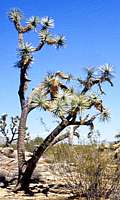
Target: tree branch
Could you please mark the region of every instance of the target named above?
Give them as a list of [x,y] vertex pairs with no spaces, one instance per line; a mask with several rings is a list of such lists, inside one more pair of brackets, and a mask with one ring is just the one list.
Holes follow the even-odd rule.
[[46,42],[45,41],[41,41],[36,48],[32,48],[31,50],[31,54],[33,52],[40,51],[42,49]]
[[83,94],[83,95],[93,87],[93,86],[98,84],[98,85],[106,81],[110,83],[111,86],[113,86],[113,84],[111,80],[108,78],[110,77],[102,76],[100,78],[96,79],[90,78],[84,81],[81,81],[81,84],[85,86],[84,87],[82,91],[81,90],[81,94]]
[[[69,138],[70,132],[68,131],[64,134],[63,134],[55,139],[52,144],[53,145],[57,144],[57,143],[62,141],[67,138]],[[73,135],[77,137],[78,139],[79,137],[79,133],[74,131],[80,126],[76,125],[78,126],[74,126],[73,131]]]
[[28,25],[24,26],[21,25],[20,22],[19,22],[15,20],[14,23],[14,25],[16,29],[19,33],[25,33],[33,29],[32,25],[30,22]]
[[92,116],[91,118],[87,120],[87,118],[90,116],[86,116],[84,119],[80,119],[80,121],[76,121],[72,124],[74,125],[76,125],[80,126],[81,125],[90,126],[91,129],[95,128],[94,127],[93,121],[95,120],[98,115],[100,115],[100,113],[96,113],[98,114]]

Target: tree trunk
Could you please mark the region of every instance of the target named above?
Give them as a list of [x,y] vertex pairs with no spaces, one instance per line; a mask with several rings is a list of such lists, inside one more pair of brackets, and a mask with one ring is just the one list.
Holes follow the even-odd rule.
[[73,145],[73,138],[74,132],[74,128],[75,127],[71,126],[69,132],[68,140],[69,144],[69,145]]
[[31,177],[38,161],[45,151],[50,145],[51,143],[55,138],[65,127],[69,125],[69,122],[60,122],[62,123],[58,125],[52,132],[43,142],[36,150],[33,155],[31,159],[28,160],[26,164],[26,168],[24,172],[24,173],[21,174],[21,178],[19,179],[19,183],[21,187],[22,190],[27,191],[29,190],[29,186]]
[[28,107],[27,105],[25,106],[24,107],[21,114],[19,126],[18,131],[18,140],[17,144],[18,158],[18,183],[20,178],[21,178],[21,174],[23,173],[23,169],[25,165],[25,136],[26,126],[26,122],[28,114]]

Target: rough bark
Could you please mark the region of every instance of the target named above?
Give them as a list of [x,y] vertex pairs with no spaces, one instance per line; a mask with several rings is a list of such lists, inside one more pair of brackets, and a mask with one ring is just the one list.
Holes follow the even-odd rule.
[[23,168],[25,164],[25,136],[26,124],[28,113],[28,107],[27,105],[25,106],[24,107],[21,114],[19,126],[18,131],[19,135],[18,133],[18,141],[17,145],[18,155],[18,166],[19,172],[18,183],[19,181],[19,180],[21,176],[21,175],[23,172]]
[[[35,151],[31,159],[30,159],[26,162],[26,167],[25,167],[25,170],[24,170],[24,167],[25,165],[24,165],[25,163],[19,163],[21,167],[22,166],[22,169],[21,169],[22,173],[19,173],[20,174],[20,177],[19,177],[19,185],[17,189],[20,189],[21,188],[22,190],[24,190],[24,191],[28,191],[31,177],[34,170],[35,169],[37,163],[41,156],[42,156],[45,151],[50,145],[57,135],[59,134],[65,127],[69,125],[69,122],[65,122],[63,121],[63,122],[61,122],[61,124],[58,125],[52,132],[44,141]],[[22,160],[23,158],[22,157],[23,155],[19,154],[20,152],[18,152],[18,154],[20,159],[19,160]],[[22,133],[20,134],[20,137],[22,137],[22,140],[23,140],[23,135],[24,135],[22,130]],[[22,149],[24,149],[22,145]],[[20,146],[19,148],[21,148]],[[23,170],[25,171],[23,172]],[[21,135],[22,134],[22,136]]]

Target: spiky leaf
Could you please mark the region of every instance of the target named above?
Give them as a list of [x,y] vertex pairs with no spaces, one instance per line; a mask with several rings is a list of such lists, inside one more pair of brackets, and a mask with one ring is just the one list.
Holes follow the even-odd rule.
[[30,17],[32,18],[28,18],[30,19],[26,22],[29,24],[31,24],[32,28],[35,29],[40,22],[40,21],[39,17],[35,16]]
[[65,37],[62,35],[58,36],[56,38],[56,48],[59,48],[64,46],[65,44]]
[[41,20],[41,23],[43,27],[43,28],[47,29],[48,28],[53,28],[54,26],[54,20],[51,18],[47,16],[45,18],[44,16]]
[[103,111],[100,116],[100,120],[104,122],[107,121],[109,121],[111,117],[110,116],[110,110],[107,110],[107,109]]
[[113,74],[113,69],[111,64],[106,64],[102,66],[101,65],[100,70],[102,75],[106,77],[112,78],[113,76],[112,72]]
[[44,95],[45,94],[40,93],[36,93],[32,98],[31,103],[30,101],[30,106],[35,108],[38,107],[39,107],[45,110],[48,109],[49,105],[48,101],[47,100]]
[[18,9],[13,9],[9,12],[8,16],[11,21],[16,22],[20,22],[23,16],[21,11]]

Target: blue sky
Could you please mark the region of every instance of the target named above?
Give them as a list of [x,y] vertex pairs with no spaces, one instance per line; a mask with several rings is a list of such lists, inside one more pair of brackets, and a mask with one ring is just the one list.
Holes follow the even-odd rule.
[[[17,60],[16,50],[17,48],[17,34],[13,26],[9,21],[7,15],[8,11],[12,8],[19,8],[23,11],[24,15],[28,18],[35,15],[40,17],[47,16],[53,17],[55,21],[55,27],[54,32],[57,33],[64,34],[66,38],[67,42],[66,48],[57,51],[54,47],[47,47],[45,48],[35,56],[35,61],[29,72],[29,75],[32,80],[30,88],[32,88],[38,85],[48,71],[64,70],[65,72],[69,72],[78,75],[83,73],[83,68],[89,66],[99,67],[105,63],[111,63],[114,67],[115,74],[114,83],[114,88],[105,87],[107,95],[105,97],[105,103],[111,110],[111,120],[109,123],[101,124],[97,123],[96,128],[98,128],[102,134],[102,139],[111,140],[114,138],[114,134],[120,129],[119,123],[120,109],[119,105],[120,99],[120,55],[120,16],[119,12],[120,8],[120,0],[73,0],[75,1],[64,0],[58,1],[54,0],[50,1],[32,0],[6,0],[1,2],[1,10],[0,14],[1,26],[1,34],[0,41],[1,39],[0,52],[0,83],[1,89],[0,96],[1,94],[0,103],[0,114],[7,112],[10,115],[17,115],[20,111],[19,101],[17,93],[19,82],[19,70],[13,67],[14,64]],[[43,126],[41,129],[40,117],[44,114],[39,111],[35,111],[29,116],[28,125],[32,136],[40,134],[40,136],[46,135]],[[51,131],[54,125],[50,123],[50,116],[44,115],[44,119]],[[37,36],[34,34],[29,38],[29,42],[33,41],[34,46],[38,40]],[[84,132],[80,134],[84,134]]]

